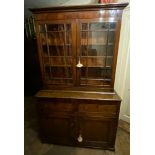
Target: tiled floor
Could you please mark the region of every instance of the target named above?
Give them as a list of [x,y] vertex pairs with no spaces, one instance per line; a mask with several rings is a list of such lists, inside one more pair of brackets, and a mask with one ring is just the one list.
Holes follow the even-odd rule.
[[118,128],[116,142],[115,152],[97,149],[77,148],[71,147],[61,146],[50,144],[42,144],[39,138],[38,139],[38,134],[37,129],[38,131],[37,124],[36,114],[34,100],[32,97],[25,97],[25,141],[25,155],[129,155],[130,153],[130,137],[129,132],[127,132],[124,130],[120,128]]

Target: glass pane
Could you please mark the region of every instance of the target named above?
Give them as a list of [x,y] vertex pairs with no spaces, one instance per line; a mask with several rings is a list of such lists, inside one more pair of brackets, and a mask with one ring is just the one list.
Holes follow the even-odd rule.
[[105,70],[102,68],[96,67],[90,68],[89,66],[88,71],[88,78],[103,78],[105,73]]
[[106,55],[106,46],[98,45],[91,45],[89,46],[88,55],[91,56],[102,56]]
[[109,28],[109,23],[101,23],[97,22],[99,23],[93,23],[89,24],[89,29],[92,30],[104,30]]
[[66,24],[66,31],[70,31],[71,29],[71,24]]
[[50,60],[51,65],[54,66],[65,66],[73,64],[72,63],[72,57],[60,57],[54,56],[56,57],[51,57],[49,58]]
[[81,32],[81,45],[87,45],[88,43],[88,32]]
[[105,55],[109,56],[113,56],[114,51],[114,47],[109,45],[108,47],[107,47],[103,45],[89,45],[88,47],[84,45],[85,46],[81,46],[81,56],[87,56],[88,53],[88,56],[107,56]]
[[41,25],[40,26],[40,32],[44,32],[42,33],[46,32],[45,25],[45,24]]
[[82,67],[81,70],[81,78],[92,78],[97,79],[95,78],[103,79],[103,78],[105,74],[105,70],[103,68],[99,67],[88,67],[88,70],[86,67]]
[[108,39],[108,43],[114,43],[115,37],[115,31],[109,31]]
[[111,79],[112,77],[112,70],[111,69],[107,69],[105,75],[106,80],[107,79]]
[[81,26],[81,30],[88,30],[88,24],[86,23],[82,23]]
[[71,44],[71,32],[70,31],[66,31],[66,44]]
[[117,23],[113,22],[111,23],[110,24],[110,29],[115,29],[116,28],[116,24]]
[[114,46],[113,45],[109,45],[107,48],[107,56],[113,56],[114,50]]
[[46,36],[46,34],[44,33],[40,33],[40,37],[42,44],[43,45],[47,45]]
[[90,57],[82,57],[80,58],[81,62],[84,66],[93,67],[104,67],[105,65],[105,57],[96,57],[92,56],[94,57],[88,56]]
[[106,67],[111,67],[112,66],[113,58],[114,57],[107,57],[106,60]]
[[63,31],[64,29],[64,24],[47,24],[47,31]]
[[92,31],[90,32],[89,33],[88,43],[89,45],[94,44],[106,44],[107,42],[107,37],[108,31],[102,31],[98,32]]
[[50,79],[50,75],[51,77],[50,72],[50,67],[49,66],[45,66],[45,77],[46,79]]
[[52,33],[48,33],[48,44],[51,45],[61,45],[65,44],[64,36],[64,32],[50,32]]
[[47,45],[43,45],[42,48],[44,56],[48,56],[48,52]]
[[51,67],[51,74],[52,76],[50,77],[55,78],[71,78],[72,76],[71,68],[69,67]]

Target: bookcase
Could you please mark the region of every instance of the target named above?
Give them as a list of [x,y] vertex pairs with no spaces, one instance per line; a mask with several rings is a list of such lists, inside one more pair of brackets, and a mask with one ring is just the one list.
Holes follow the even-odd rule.
[[36,94],[38,114],[40,130],[40,135],[42,142],[49,143],[82,147],[87,147],[100,148],[114,150],[115,141],[121,100],[114,90],[114,83],[120,32],[121,24],[121,19],[123,10],[129,3],[112,3],[110,4],[83,5],[81,6],[67,6],[43,8],[37,8],[29,9],[32,11],[35,24],[36,35],[38,47],[38,55],[43,86],[41,90]]

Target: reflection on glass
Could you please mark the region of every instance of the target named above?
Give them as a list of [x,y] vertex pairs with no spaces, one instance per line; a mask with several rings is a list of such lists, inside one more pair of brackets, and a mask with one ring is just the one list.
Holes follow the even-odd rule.
[[47,31],[63,31],[64,29],[64,24],[47,24]]
[[110,28],[109,27],[109,23],[90,23],[89,25],[89,29],[92,30],[102,30]]
[[89,32],[88,44],[90,45],[95,44],[101,44],[102,45],[107,43],[107,38],[108,32],[104,31],[99,32],[95,31],[90,31],[92,32]]
[[110,25],[110,29],[115,29],[116,27],[116,23],[115,22],[111,22]]

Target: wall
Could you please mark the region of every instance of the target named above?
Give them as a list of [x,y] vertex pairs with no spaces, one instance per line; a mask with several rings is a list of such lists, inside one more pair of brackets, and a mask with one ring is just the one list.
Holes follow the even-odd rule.
[[115,85],[114,86],[115,89],[122,99],[120,114],[120,119],[124,120],[125,121],[130,122],[130,6],[129,6],[123,11],[122,22],[120,38],[119,48],[118,55],[116,71]]
[[58,6],[65,5],[79,5],[93,3],[97,2],[97,0],[34,0],[36,1],[30,0],[25,0],[24,3],[24,17],[26,18],[30,16],[31,14],[32,13],[28,10],[29,8],[42,7]]
[[54,6],[63,5],[61,4],[68,2],[66,1],[71,1],[69,0],[33,0],[35,1],[31,0],[25,0],[24,3],[24,17],[26,18],[30,16],[31,14],[31,12],[27,9],[31,8],[40,7],[45,7]]

